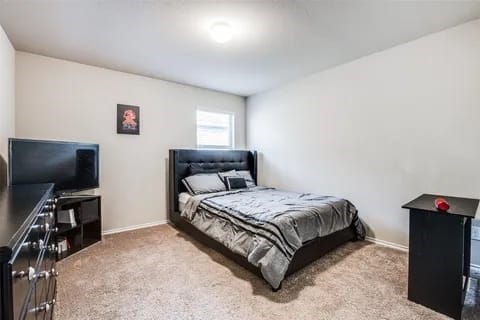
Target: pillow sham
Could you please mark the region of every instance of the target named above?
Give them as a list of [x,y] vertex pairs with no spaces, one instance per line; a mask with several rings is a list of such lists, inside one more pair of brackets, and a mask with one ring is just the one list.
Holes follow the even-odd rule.
[[198,174],[186,177],[187,178],[182,179],[182,182],[185,186],[190,194],[199,194],[226,191],[226,187],[224,183],[220,178],[217,173],[209,173],[205,174]]
[[226,184],[226,178],[229,177],[238,177],[236,173],[236,170],[229,170],[231,171],[218,172],[218,175],[222,181]]
[[254,187],[256,186],[255,182],[252,177],[250,171],[246,170],[239,170],[241,171],[236,171],[237,176],[240,177],[244,178],[246,182],[248,188]]
[[226,177],[227,190],[233,190],[247,188],[247,184],[245,179],[240,177]]

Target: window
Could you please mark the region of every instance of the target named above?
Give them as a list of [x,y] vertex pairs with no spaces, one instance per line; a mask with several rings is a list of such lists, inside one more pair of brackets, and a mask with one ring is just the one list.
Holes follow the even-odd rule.
[[234,116],[230,113],[214,112],[197,110],[197,147],[201,148],[224,149],[232,149],[234,145],[233,136],[233,130]]

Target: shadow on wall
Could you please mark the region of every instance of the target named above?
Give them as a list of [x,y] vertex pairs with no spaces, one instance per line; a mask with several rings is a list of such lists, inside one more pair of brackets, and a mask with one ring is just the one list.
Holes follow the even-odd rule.
[[263,183],[264,183],[263,176],[263,153],[257,151],[257,184],[260,185]]
[[7,176],[8,168],[7,164],[5,160],[1,155],[0,158],[0,186],[6,186],[7,184]]
[[[275,187],[271,185],[267,185],[263,179],[264,178],[263,174],[264,170],[264,157],[263,153],[257,150],[257,184],[260,185],[268,187]],[[361,210],[359,210],[358,215],[364,226],[366,231],[366,234],[368,237],[375,238],[376,236],[372,228],[368,225],[366,221],[362,219],[362,214]],[[298,190],[294,190],[292,191],[297,191],[298,193]]]
[[376,236],[374,232],[371,228],[361,217],[361,212],[359,212],[359,215],[360,219],[363,224],[365,228],[366,234],[367,237],[376,238]]

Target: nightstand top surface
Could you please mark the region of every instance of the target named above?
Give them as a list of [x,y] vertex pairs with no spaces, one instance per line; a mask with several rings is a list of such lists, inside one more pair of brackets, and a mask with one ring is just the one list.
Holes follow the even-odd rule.
[[[451,214],[458,215],[470,218],[475,218],[475,217],[479,203],[479,200],[477,199],[454,197],[441,195],[424,194],[409,202],[402,206],[402,208],[435,212],[443,214]],[[450,209],[446,212],[441,211],[436,208],[434,202],[436,198],[444,198],[450,205]]]

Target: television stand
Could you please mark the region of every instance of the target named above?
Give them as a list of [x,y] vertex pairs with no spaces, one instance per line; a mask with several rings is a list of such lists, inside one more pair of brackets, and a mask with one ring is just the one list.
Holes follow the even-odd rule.
[[[101,196],[97,195],[63,195],[56,197],[55,219],[56,217],[58,231],[55,238],[57,246],[57,261],[65,258],[77,252],[102,240],[101,229]],[[58,216],[61,211],[67,211],[72,210],[74,219],[73,223],[64,223],[58,222]]]

